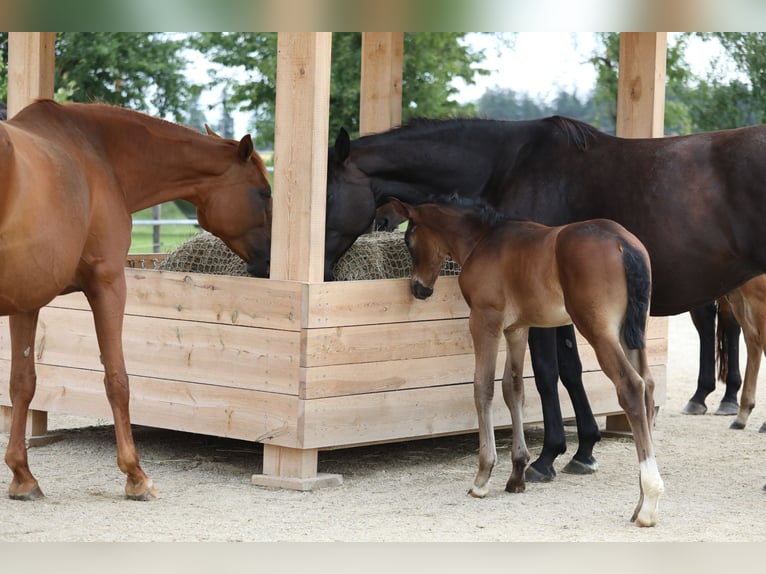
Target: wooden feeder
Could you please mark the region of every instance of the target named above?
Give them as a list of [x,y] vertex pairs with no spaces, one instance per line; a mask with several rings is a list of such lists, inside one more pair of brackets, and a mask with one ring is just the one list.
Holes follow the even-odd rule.
[[[407,279],[323,283],[324,230],[331,49],[331,33],[279,33],[275,143],[274,214],[270,279],[217,276],[133,268],[126,269],[128,293],[124,331],[124,347],[131,388],[131,419],[136,424],[260,442],[264,445],[262,474],[253,476],[253,483],[305,490],[341,482],[341,476],[317,473],[318,451],[342,447],[471,432],[477,429],[472,387],[474,359],[468,327],[468,311],[454,277],[441,277],[429,301],[413,300]],[[36,344],[38,381],[28,431],[33,435],[45,434],[47,411],[111,419],[90,310],[82,293],[60,296],[40,312]],[[622,33],[617,131],[623,137],[662,136],[666,33]],[[400,123],[403,33],[367,33],[363,35],[362,95],[360,123],[362,133],[381,131]],[[53,33],[10,33],[9,117],[35,98],[52,96]],[[586,386],[595,416],[606,416],[606,429],[627,428],[613,385],[600,371],[592,349],[581,339],[580,348]],[[651,317],[647,340],[658,405],[664,405],[666,392],[667,318]],[[6,432],[10,421],[7,373],[11,367],[7,318],[1,318],[0,361],[6,374],[0,377],[0,403]],[[542,410],[527,361],[525,421],[541,424]],[[498,426],[510,427],[510,417],[502,400],[496,400],[494,417]],[[565,419],[575,415],[563,387],[560,399]],[[505,360],[502,351],[498,359],[498,378]]]

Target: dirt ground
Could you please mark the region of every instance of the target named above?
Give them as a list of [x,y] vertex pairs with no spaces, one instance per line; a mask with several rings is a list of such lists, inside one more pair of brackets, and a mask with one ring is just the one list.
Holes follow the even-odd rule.
[[[135,432],[143,467],[159,489],[161,499],[146,504],[123,499],[124,480],[115,463],[113,428],[109,422],[50,414],[49,426],[62,434],[62,441],[30,449],[30,463],[47,498],[26,504],[0,496],[0,541],[546,541],[765,541],[764,510],[766,503],[766,435],[757,432],[766,418],[766,386],[761,379],[756,408],[745,431],[729,430],[730,417],[680,415],[680,410],[694,390],[697,372],[697,339],[688,314],[670,320],[667,403],[659,411],[654,437],[659,467],[665,483],[658,526],[644,530],[628,522],[638,497],[638,472],[633,442],[624,438],[604,438],[594,450],[601,469],[591,477],[560,474],[549,484],[528,484],[524,494],[508,494],[503,489],[510,471],[510,431],[498,432],[499,464],[493,473],[489,496],[481,501],[465,496],[477,465],[477,435],[425,440],[320,453],[319,471],[343,474],[342,486],[304,493],[252,487],[249,476],[261,470],[261,447],[256,444],[140,427]],[[543,428],[528,428],[527,441],[533,457],[540,451]],[[0,492],[6,493],[11,476],[4,464],[0,470]],[[707,404],[712,414],[723,392],[720,385]],[[569,455],[575,451],[576,437],[573,427],[568,427]],[[0,449],[5,450],[8,435],[0,434]],[[568,461],[567,453],[556,462],[559,470]]]

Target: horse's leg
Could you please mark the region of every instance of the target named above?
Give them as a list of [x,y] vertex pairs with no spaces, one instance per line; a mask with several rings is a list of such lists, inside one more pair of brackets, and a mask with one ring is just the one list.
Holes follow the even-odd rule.
[[739,344],[741,328],[734,315],[731,305],[725,297],[718,300],[718,326],[717,331],[720,348],[719,354],[721,365],[720,377],[725,383],[725,392],[715,415],[735,415],[738,410],[738,403],[737,396],[742,385],[739,363]]
[[137,500],[151,500],[159,497],[151,481],[141,468],[132,435],[129,411],[129,382],[125,367],[122,340],[122,333],[126,295],[126,286],[124,272],[120,267],[119,272],[107,272],[97,273],[87,281],[84,290],[93,312],[95,327],[105,373],[105,390],[113,414],[117,448],[117,466],[128,476],[125,490],[127,498]]
[[552,480],[556,474],[552,464],[558,456],[566,451],[566,443],[558,393],[558,370],[556,347],[556,330],[552,328],[529,328],[528,343],[536,388],[540,396],[543,416],[544,433],[543,446],[539,457],[529,465],[526,471],[526,480],[532,482],[546,482]]
[[707,396],[715,390],[716,377],[715,368],[715,336],[716,302],[709,303],[692,309],[690,315],[699,336],[700,345],[698,378],[696,391],[684,407],[681,413],[698,415],[706,413],[707,409],[705,402]]
[[[488,492],[488,482],[493,468],[497,460],[492,410],[492,403],[494,392],[495,367],[498,351],[502,317],[494,316],[489,317],[484,314],[477,313],[472,310],[469,320],[469,325],[474,347],[475,359],[474,388],[474,398],[478,419],[479,441],[479,467],[472,486],[467,493],[474,497],[483,498]],[[517,432],[514,426],[514,438]]]
[[507,347],[507,354],[502,383],[503,397],[511,415],[513,431],[512,440],[512,472],[506,485],[505,490],[509,492],[517,493],[525,491],[525,470],[530,459],[530,455],[525,442],[523,416],[524,391],[523,372],[524,355],[527,342],[527,329],[512,329],[505,332]]
[[744,336],[747,352],[747,362],[739,409],[735,420],[731,423],[730,428],[735,429],[744,429],[748,419],[755,405],[755,394],[759,369],[761,361],[761,355],[764,350],[760,331],[766,324],[764,313],[756,298],[752,302],[745,297],[741,289],[737,289],[727,295],[735,316],[741,327]]
[[592,411],[582,380],[582,366],[577,348],[574,325],[567,325],[556,329],[556,346],[559,371],[562,383],[569,395],[575,412],[578,437],[578,449],[568,464],[561,471],[572,474],[592,474],[598,469],[598,464],[592,453],[594,445],[601,439],[599,428]]
[[9,498],[21,500],[35,500],[44,496],[29,468],[25,438],[28,410],[36,389],[35,355],[34,348],[39,309],[31,312],[9,316],[11,343],[11,369],[9,390],[12,408],[10,435],[5,457],[5,461],[13,473],[13,478],[9,488]]
[[638,503],[631,519],[641,526],[652,526],[656,524],[659,497],[665,489],[657,467],[651,435],[650,424],[654,413],[653,384],[648,386],[628,359],[619,344],[610,337],[601,337],[597,336],[588,338],[596,353],[601,368],[615,385],[619,404],[627,416],[633,436],[639,462],[639,473],[640,495]]

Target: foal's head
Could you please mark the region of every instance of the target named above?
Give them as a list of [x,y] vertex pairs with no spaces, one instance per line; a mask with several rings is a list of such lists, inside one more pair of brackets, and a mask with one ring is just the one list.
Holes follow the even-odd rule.
[[405,242],[411,256],[413,267],[412,272],[411,289],[414,296],[419,299],[425,299],[433,294],[433,286],[440,273],[442,265],[449,254],[445,239],[445,231],[441,226],[440,212],[443,206],[432,204],[427,204],[415,206],[407,204],[395,199],[391,199],[390,204],[397,214],[409,221],[405,234]]
[[271,190],[266,170],[262,160],[254,150],[251,138],[248,134],[238,143],[228,140],[221,140],[230,144],[226,162],[220,167],[222,171],[214,186],[200,191],[200,199],[197,203],[197,216],[200,226],[222,239],[228,247],[247,263],[247,270],[252,276],[267,277],[269,273],[270,260],[272,210]]

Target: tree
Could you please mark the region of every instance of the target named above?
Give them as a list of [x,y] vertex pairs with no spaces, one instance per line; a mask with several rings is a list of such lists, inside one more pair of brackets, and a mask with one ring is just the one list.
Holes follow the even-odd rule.
[[[474,112],[473,105],[463,106],[454,99],[458,89],[450,83],[457,77],[471,84],[475,75],[488,72],[478,67],[484,55],[459,41],[466,35],[462,33],[406,33],[405,38],[403,73],[403,121],[414,115],[441,116]],[[226,82],[230,90],[232,103],[240,109],[254,111],[256,140],[258,146],[272,145],[273,139],[274,105],[276,90],[276,34],[216,33],[198,33],[191,36],[190,45],[199,50],[212,62],[219,67],[213,71],[211,82]],[[330,133],[333,137],[342,125],[353,135],[358,134],[359,82],[361,67],[361,33],[334,33],[332,49],[333,59],[331,72]]]
[[[186,39],[161,33],[58,32],[56,40],[55,87],[59,99],[83,102],[99,101],[145,111],[181,122],[188,120],[186,110],[188,101],[194,97],[193,86],[184,73],[188,60],[182,55]],[[0,48],[3,64],[0,68],[0,95],[4,100],[7,93],[7,33],[1,33]]]

